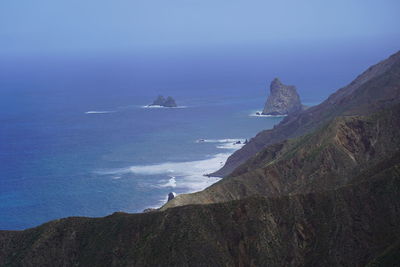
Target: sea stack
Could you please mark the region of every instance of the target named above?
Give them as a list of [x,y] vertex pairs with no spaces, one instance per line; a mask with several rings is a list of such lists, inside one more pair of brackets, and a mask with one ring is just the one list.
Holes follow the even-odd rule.
[[169,96],[166,98],[163,97],[165,96],[159,95],[153,102],[153,103],[148,106],[153,106],[170,107],[177,107],[177,105],[174,99],[170,96]]
[[270,89],[270,95],[269,95],[262,114],[265,115],[286,115],[297,112],[302,110],[302,105],[298,94],[295,86],[288,85],[284,85],[277,77],[271,82]]

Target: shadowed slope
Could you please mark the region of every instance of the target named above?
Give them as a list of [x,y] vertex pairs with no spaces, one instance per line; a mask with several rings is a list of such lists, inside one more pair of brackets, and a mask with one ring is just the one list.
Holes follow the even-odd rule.
[[208,205],[185,206],[147,214],[132,214],[116,213],[108,217],[95,219],[87,218],[70,218],[54,221],[32,229],[18,232],[6,231],[0,232],[0,266],[7,266],[344,266],[362,266],[381,255],[384,251],[400,238],[400,154],[369,169],[364,175],[360,182],[326,192],[303,194],[273,198],[254,197],[238,201]]

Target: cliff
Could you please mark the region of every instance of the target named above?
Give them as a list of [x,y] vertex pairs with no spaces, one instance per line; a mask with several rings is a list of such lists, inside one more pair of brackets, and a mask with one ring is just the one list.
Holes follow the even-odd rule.
[[224,167],[212,174],[213,176],[224,177],[228,175],[236,168],[245,162],[258,152],[264,149],[269,145],[279,142],[289,138],[294,138],[309,133],[325,124],[337,116],[346,115],[367,115],[379,110],[397,103],[400,97],[399,72],[400,74],[400,51],[385,60],[369,68],[348,85],[340,89],[319,105],[309,108],[298,113],[291,114],[283,119],[274,129],[261,131],[244,146],[229,157]]
[[270,93],[262,113],[264,115],[285,115],[294,113],[298,112],[302,110],[302,105],[298,94],[295,87],[287,85],[282,84],[278,78],[276,78],[271,82],[270,89]]

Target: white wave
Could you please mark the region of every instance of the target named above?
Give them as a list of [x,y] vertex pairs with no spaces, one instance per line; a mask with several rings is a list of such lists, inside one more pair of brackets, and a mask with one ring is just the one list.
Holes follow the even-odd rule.
[[202,160],[182,162],[167,162],[158,164],[146,165],[136,165],[125,168],[102,171],[98,171],[95,173],[102,175],[110,175],[114,176],[127,174],[131,173],[141,175],[173,175],[169,180],[157,185],[163,187],[171,187],[180,189],[188,193],[194,192],[202,190],[220,180],[220,178],[214,177],[208,177],[204,174],[212,173],[222,167],[227,159],[230,155],[230,153],[220,153],[206,159]]
[[187,106],[182,106],[172,107],[168,107],[157,105],[143,105],[145,106],[141,106],[141,108],[159,109],[176,109],[187,108]]
[[89,111],[85,112],[85,114],[102,114],[113,113],[116,111]]
[[211,143],[228,143],[240,141],[244,141],[244,139],[241,139],[238,138],[234,139],[200,139],[195,142],[202,143],[200,142]]
[[[245,139],[236,139],[230,138],[228,139],[205,139],[197,140],[197,142],[216,143],[218,148],[223,149],[228,149],[230,153],[220,153],[205,159],[201,160],[181,162],[167,162],[158,164],[142,165],[135,165],[125,168],[98,171],[95,173],[102,175],[110,175],[113,177],[120,177],[125,174],[133,174],[146,176],[151,175],[162,175],[169,176],[169,179],[160,180],[158,184],[146,185],[147,186],[155,188],[173,188],[182,193],[191,193],[200,191],[219,181],[222,178],[216,177],[208,177],[207,174],[212,173],[223,167],[226,161],[233,151],[240,148],[244,145]],[[166,195],[161,198],[158,203],[153,206],[149,208],[158,208],[167,202],[168,196]]]
[[171,177],[166,183],[162,183],[157,186],[162,187],[170,187],[175,188],[176,186],[176,182],[175,178],[177,177],[172,176]]
[[285,117],[288,115],[266,115],[262,114],[262,111],[254,111],[248,115],[251,117]]
[[244,146],[244,141],[240,143],[233,142],[232,144],[232,142],[216,146],[218,147],[216,148],[223,149],[229,149],[236,150]]

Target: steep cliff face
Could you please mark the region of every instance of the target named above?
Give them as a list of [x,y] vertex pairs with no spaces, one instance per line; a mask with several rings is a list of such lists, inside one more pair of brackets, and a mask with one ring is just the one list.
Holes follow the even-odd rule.
[[212,174],[215,176],[224,177],[229,174],[236,168],[258,152],[270,145],[287,139],[297,137],[309,133],[325,124],[336,116],[345,115],[368,115],[381,109],[398,103],[400,98],[400,52],[398,52],[387,59],[371,67],[353,81],[347,86],[340,89],[321,104],[300,112],[289,115],[278,125],[272,129],[263,131],[259,133],[244,146],[229,157],[223,168]]
[[[275,198],[252,197],[238,201],[208,205],[187,206],[170,209],[166,211],[141,214],[131,214],[117,213],[104,218],[70,218],[54,221],[32,229],[17,232],[9,231],[0,231],[0,266],[7,266],[363,266],[370,262],[382,262],[400,237],[400,157],[398,155],[382,162],[382,166],[370,168],[359,182],[343,187],[321,193],[300,194]],[[390,259],[396,263],[400,256],[392,253]]]
[[390,157],[399,151],[400,147],[400,104],[370,116],[345,116],[336,118],[314,133],[294,139],[284,141],[270,146],[260,152],[236,169],[232,174],[199,193],[179,195],[165,205],[163,209],[176,206],[192,204],[205,204],[235,200],[255,195],[261,195],[270,197],[312,192],[320,192],[337,188],[352,183],[360,174],[371,166],[377,164],[384,158]]
[[276,78],[271,82],[270,89],[270,93],[262,113],[264,115],[285,115],[294,113],[298,112],[302,110],[302,105],[298,94],[294,86],[286,85],[282,84],[278,78]]

